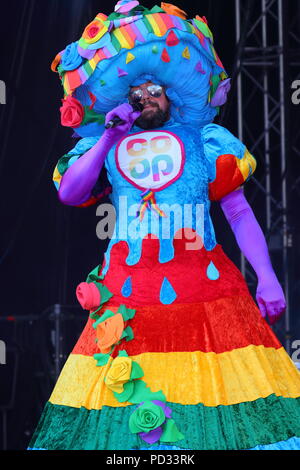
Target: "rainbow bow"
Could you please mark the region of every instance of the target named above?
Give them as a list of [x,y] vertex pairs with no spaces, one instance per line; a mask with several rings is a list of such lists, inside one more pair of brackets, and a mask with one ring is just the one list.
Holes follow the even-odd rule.
[[137,212],[137,217],[139,217],[140,221],[142,221],[144,217],[145,212],[147,208],[151,209],[157,213],[160,217],[167,217],[166,215],[158,206],[155,199],[155,196],[152,190],[149,189],[142,193],[142,200],[139,208]]

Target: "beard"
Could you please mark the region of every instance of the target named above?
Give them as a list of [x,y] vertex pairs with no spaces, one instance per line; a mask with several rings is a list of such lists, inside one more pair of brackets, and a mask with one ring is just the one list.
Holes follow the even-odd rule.
[[134,124],[141,128],[145,130],[157,128],[162,127],[165,122],[169,120],[169,110],[163,111],[159,108],[158,104],[154,102],[148,102],[148,104],[152,105],[154,109],[147,109],[142,112],[141,116],[136,120]]

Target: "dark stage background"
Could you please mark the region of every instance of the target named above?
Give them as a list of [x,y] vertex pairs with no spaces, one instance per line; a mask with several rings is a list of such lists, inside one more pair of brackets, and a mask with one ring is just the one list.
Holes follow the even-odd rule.
[[[49,68],[55,55],[71,42],[79,38],[85,26],[100,12],[108,14],[113,11],[114,2],[94,0],[13,0],[1,3],[0,22],[1,66],[0,79],[6,83],[6,104],[0,106],[1,236],[0,271],[1,279],[0,318],[0,339],[6,342],[6,365],[0,365],[0,449],[25,449],[41,413],[54,385],[56,376],[84,326],[87,316],[79,307],[75,295],[75,288],[97,264],[101,263],[107,243],[96,238],[96,206],[84,209],[68,207],[59,203],[52,179],[52,173],[58,159],[74,146],[69,129],[61,127],[59,109],[63,93],[58,77]],[[215,46],[229,74],[233,71],[236,51],[234,0],[199,0],[195,2],[173,1],[181,8],[188,12],[190,19],[197,14],[205,15],[215,36]],[[289,182],[289,212],[290,228],[293,238],[289,256],[292,339],[300,338],[299,312],[300,292],[299,259],[299,216],[300,192],[296,182],[299,175],[299,158],[291,151],[288,162]],[[240,254],[229,228],[218,207],[213,207],[217,238],[233,261],[239,265]],[[237,135],[235,86],[222,124]],[[249,181],[245,192],[263,228],[264,222],[261,204],[253,196],[257,188]],[[289,116],[289,129],[292,134],[299,129],[299,107],[290,103]],[[299,0],[287,0],[289,7],[289,18],[298,15],[300,23]],[[265,165],[258,160],[257,179],[263,179]],[[276,332],[283,338],[283,324],[279,323]],[[142,5],[152,7],[156,2],[142,1]],[[270,252],[276,267],[278,253]],[[62,306],[60,311],[54,308],[55,303]],[[298,77],[290,76],[291,81]]]

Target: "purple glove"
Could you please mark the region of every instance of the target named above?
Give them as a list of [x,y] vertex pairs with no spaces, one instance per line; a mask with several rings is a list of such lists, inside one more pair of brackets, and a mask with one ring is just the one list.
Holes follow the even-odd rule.
[[270,259],[266,242],[261,229],[245,197],[242,188],[226,196],[220,201],[223,212],[233,231],[240,249],[247,259],[255,271],[258,278],[258,282],[256,298],[261,314],[265,319],[267,313],[271,326],[281,317],[285,310],[286,306],[285,297],[282,289],[274,272]]
[[68,168],[61,181],[58,193],[58,196],[61,202],[67,205],[79,205],[90,199],[91,192],[97,181],[107,155],[112,146],[116,143],[129,132],[134,122],[141,114],[139,111],[134,111],[131,105],[124,103],[113,110],[106,115],[106,123],[115,117],[119,117],[125,123],[104,131],[103,135],[95,145]]

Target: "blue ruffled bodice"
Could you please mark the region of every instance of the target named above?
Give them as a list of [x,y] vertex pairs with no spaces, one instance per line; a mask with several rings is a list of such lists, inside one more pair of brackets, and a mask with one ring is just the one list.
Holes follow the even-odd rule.
[[[160,241],[159,263],[165,263],[174,258],[173,238],[182,228],[191,229],[201,237],[205,249],[211,251],[216,245],[215,233],[210,214],[210,200],[218,200],[241,185],[252,175],[255,168],[255,159],[249,153],[244,144],[226,129],[216,124],[208,124],[201,128],[176,122],[172,117],[162,128],[146,131],[134,126],[130,133],[111,149],[105,161],[108,183],[112,189],[110,199],[115,209],[116,221],[112,237],[105,255],[106,263],[104,274],[109,270],[110,252],[112,246],[122,240],[127,242],[129,247],[127,265],[136,265],[141,258],[142,240],[149,234],[154,234]],[[54,182],[58,190],[63,173],[79,158],[95,145],[99,137],[82,138],[73,149],[60,159],[54,173]],[[109,232],[112,233],[112,210],[108,219],[110,225]],[[93,194],[106,194],[100,189],[94,188]]]
[[[110,198],[116,210],[116,224],[114,233],[106,254],[106,270],[109,265],[109,255],[111,247],[120,240],[126,240],[131,250],[126,262],[130,265],[137,264],[141,256],[142,240],[148,233],[155,234],[160,240],[160,253],[159,260],[162,264],[172,259],[174,255],[173,244],[173,237],[180,228],[190,228],[203,238],[205,249],[210,250],[216,246],[215,234],[209,212],[210,208],[210,203],[208,195],[208,184],[211,180],[214,172],[204,154],[203,141],[201,129],[176,123],[172,119],[161,129],[176,135],[182,143],[184,150],[184,161],[182,174],[165,188],[155,192],[155,197],[158,207],[164,211],[167,217],[157,216],[155,211],[147,209],[143,220],[141,222],[136,214],[140,204],[143,191],[136,187],[121,174],[116,158],[116,146],[111,149],[106,160],[106,166],[109,180],[113,189]],[[139,128],[134,127],[130,134],[141,133],[142,138],[144,133]]]

